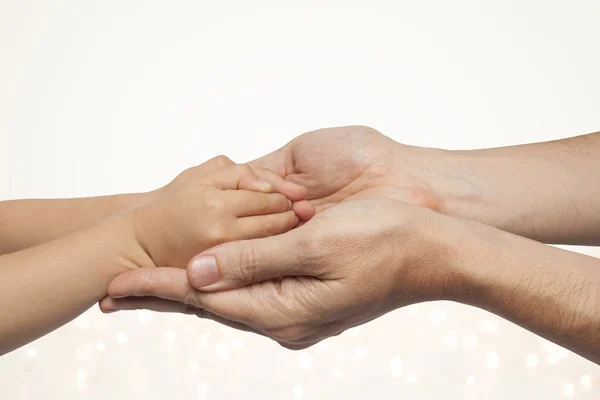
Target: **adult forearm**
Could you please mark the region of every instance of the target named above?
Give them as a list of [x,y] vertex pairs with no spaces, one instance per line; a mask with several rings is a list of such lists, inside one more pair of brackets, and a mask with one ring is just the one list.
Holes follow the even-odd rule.
[[455,292],[454,300],[470,304],[497,314],[525,328],[600,364],[600,260],[588,256],[559,249],[473,222],[466,222],[454,244],[458,255],[456,259],[460,272],[461,290]]
[[0,255],[14,252],[46,242],[71,233],[93,224],[108,216],[148,202],[155,197],[154,192],[149,193],[129,194],[86,198],[64,199],[45,199],[17,200],[0,202]]
[[53,330],[71,320],[105,296],[110,281],[120,273],[135,266],[128,260],[144,260],[148,257],[139,250],[135,233],[127,216],[119,216],[102,222],[95,226],[41,245],[0,257],[0,355],[12,350]]
[[600,132],[558,141],[492,149],[465,151],[432,151],[424,169],[427,179],[441,199],[439,206],[440,211],[448,215],[478,221],[523,236],[547,243],[600,245],[600,173]]

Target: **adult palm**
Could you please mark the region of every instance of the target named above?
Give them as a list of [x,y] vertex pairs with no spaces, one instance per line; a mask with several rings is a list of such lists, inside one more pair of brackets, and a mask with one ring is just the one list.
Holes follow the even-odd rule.
[[427,151],[429,157],[434,150],[402,145],[374,130],[363,125],[322,129],[306,133],[296,138],[278,150],[250,163],[253,166],[268,168],[287,180],[302,185],[308,189],[308,198],[315,207],[318,213],[336,204],[353,199],[371,197],[382,197],[400,200],[413,204],[435,209],[440,208],[440,200],[427,180],[421,152]]

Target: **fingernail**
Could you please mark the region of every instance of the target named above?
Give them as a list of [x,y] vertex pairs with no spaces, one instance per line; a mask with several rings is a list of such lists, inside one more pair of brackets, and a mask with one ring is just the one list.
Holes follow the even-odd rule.
[[202,256],[193,260],[190,267],[190,280],[193,287],[200,288],[219,282],[219,274],[215,256]]
[[116,309],[107,309],[102,311],[104,312],[102,313],[109,314],[113,313],[119,310]]

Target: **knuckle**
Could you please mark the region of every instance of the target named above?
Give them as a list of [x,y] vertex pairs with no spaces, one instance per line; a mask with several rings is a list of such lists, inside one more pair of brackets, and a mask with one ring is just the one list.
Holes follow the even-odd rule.
[[245,164],[240,164],[235,167],[236,168],[236,172],[239,176],[244,177],[255,177],[256,175],[253,170],[249,165]]
[[145,295],[153,295],[157,293],[155,293],[154,280],[154,270],[150,269],[146,275],[146,279],[144,281],[142,290],[142,294]]
[[371,127],[363,125],[357,125],[349,127],[349,131],[353,133],[365,134],[369,135],[376,134],[380,134],[377,130]]
[[196,305],[197,301],[196,297],[192,291],[187,291],[181,296],[181,300],[180,303],[181,303],[184,310],[189,311]]
[[259,277],[259,268],[257,263],[256,250],[246,242],[242,242],[242,247],[239,259],[234,262],[230,262],[228,263],[231,275],[243,282],[256,282]]
[[207,197],[209,198],[205,199],[203,207],[209,212],[212,214],[223,214],[227,209],[225,202],[221,199],[217,197]]
[[222,243],[228,240],[228,232],[221,223],[216,225],[209,229],[211,230],[202,235],[206,235],[209,242],[213,244]]
[[224,155],[218,155],[211,160],[215,166],[220,167],[224,167],[232,165],[234,165],[234,163],[231,159]]
[[284,211],[288,211],[292,209],[293,204],[292,203],[288,198],[281,194],[277,193],[272,193],[274,194],[270,194],[272,201],[274,209],[275,208],[278,210]]
[[262,229],[263,229],[263,235],[267,237],[269,236],[273,236],[280,232],[282,223],[280,219],[275,219],[269,224],[265,224]]
[[273,236],[284,232],[292,228],[297,222],[297,220],[294,212],[286,212],[282,215],[274,215],[270,224],[265,224],[263,228],[265,236]]

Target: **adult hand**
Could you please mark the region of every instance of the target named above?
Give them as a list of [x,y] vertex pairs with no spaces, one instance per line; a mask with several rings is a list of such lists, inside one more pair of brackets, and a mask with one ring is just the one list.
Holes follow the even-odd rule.
[[403,145],[383,135],[374,129],[363,126],[350,126],[322,129],[306,133],[296,138],[278,150],[250,163],[250,165],[263,167],[273,171],[287,181],[296,183],[308,189],[308,198],[319,212],[341,202],[358,198],[383,197],[396,199],[433,209],[442,209],[442,196],[444,187],[438,184],[442,175],[436,172],[447,152],[435,149],[429,149]]
[[[459,281],[459,276],[446,262],[452,250],[444,241],[444,230],[450,230],[454,220],[430,210],[390,199],[361,199],[347,202],[328,208],[300,227],[278,236],[226,243],[204,252],[188,270],[189,283],[185,271],[171,268],[143,269],[122,274],[110,284],[109,293],[111,297],[102,302],[101,307],[104,311],[145,308],[158,311],[171,311],[192,313],[273,338],[284,346],[293,349],[304,348],[353,326],[364,323],[401,306],[421,301],[447,298]],[[218,272],[217,276],[206,273],[212,262]]]
[[475,221],[542,242],[557,244],[600,245],[600,236],[596,228],[600,223],[600,215],[597,211],[597,199],[600,192],[600,176],[590,175],[588,171],[597,169],[598,158],[593,156],[600,151],[600,132],[552,142],[466,151],[451,151],[403,145],[388,138],[373,129],[361,126],[322,129],[306,133],[296,138],[277,151],[251,163],[271,169],[287,181],[296,182],[308,188],[308,197],[319,212],[331,206],[347,200],[370,197],[386,197],[433,209],[450,216]]

